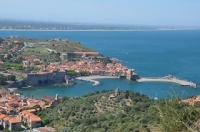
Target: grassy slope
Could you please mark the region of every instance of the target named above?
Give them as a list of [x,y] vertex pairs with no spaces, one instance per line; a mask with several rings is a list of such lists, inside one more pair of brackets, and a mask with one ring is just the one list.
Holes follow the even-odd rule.
[[46,47],[52,49],[53,49],[59,52],[63,52],[76,51],[93,51],[93,50],[82,45],[78,42],[76,42],[69,40],[65,40],[57,41],[53,39],[44,39],[28,38],[8,38],[11,40],[19,40],[21,42],[30,43],[41,44],[41,42],[44,43],[46,43]]
[[40,59],[46,62],[62,61],[60,60],[60,56],[54,53],[50,53],[47,49],[48,48],[54,51],[61,53],[65,53],[77,51],[93,51],[93,50],[82,45],[78,42],[76,42],[69,40],[63,40],[59,41],[52,39],[45,39],[27,38],[10,38],[6,40],[8,40],[12,41],[17,40],[19,40],[19,42],[23,42],[27,43],[27,44],[32,47],[27,47],[22,53],[22,55],[39,58]]

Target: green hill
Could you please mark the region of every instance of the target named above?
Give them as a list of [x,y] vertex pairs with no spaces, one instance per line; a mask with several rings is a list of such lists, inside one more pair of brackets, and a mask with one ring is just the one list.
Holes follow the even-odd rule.
[[[95,51],[91,49],[80,44],[80,42],[70,41],[72,40],[53,39],[42,39],[18,37],[19,38],[5,38],[0,40],[0,44],[1,46],[1,41],[4,41],[6,50],[1,51],[1,52],[3,55],[1,55],[1,60],[4,58],[3,53],[7,54],[8,52],[10,57],[9,56],[10,61],[16,60],[17,56],[26,56],[34,58],[38,58],[44,62],[48,63],[49,62],[60,62],[61,60],[61,54],[63,53],[65,54],[69,52],[73,52],[77,51],[82,52],[86,52]],[[11,54],[10,49],[19,44],[20,44],[19,49],[24,49],[20,51],[22,52],[12,52]]]
[[176,132],[183,131],[187,132],[192,131],[199,131],[199,127],[198,123],[200,118],[200,113],[199,108],[191,106],[181,103],[178,98],[174,98],[170,100],[161,100],[155,101],[149,98],[145,95],[143,95],[129,91],[122,92],[121,90],[119,96],[113,97],[115,91],[104,91],[100,92],[96,91],[98,92],[88,94],[82,97],[78,98],[71,98],[63,97],[63,101],[58,107],[46,109],[37,113],[42,119],[44,125],[55,127],[57,130],[65,132],[75,132],[79,131],[88,132],[122,132],[120,131],[127,132],[151,132],[172,131]]

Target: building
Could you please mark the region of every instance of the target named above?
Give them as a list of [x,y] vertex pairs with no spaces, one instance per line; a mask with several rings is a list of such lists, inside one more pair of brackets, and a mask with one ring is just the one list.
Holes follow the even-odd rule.
[[25,83],[30,86],[34,86],[49,85],[57,84],[66,83],[65,77],[66,73],[65,71],[54,71],[52,72],[46,72],[30,73],[28,74],[26,80],[25,78]]
[[21,121],[28,125],[28,127],[33,128],[40,127],[42,122],[41,123],[41,118],[39,116],[35,115],[34,114],[29,112],[30,111],[23,111],[19,113],[19,118],[20,116]]
[[10,118],[9,121],[9,127],[8,128],[10,131],[15,130],[20,130],[21,128],[21,120],[18,118]]
[[108,99],[111,100],[109,99],[115,98],[120,94],[119,90],[120,89],[116,88],[114,93],[109,95]]
[[9,129],[10,131],[15,130],[21,130],[21,122],[20,118],[17,118],[16,116],[16,118],[8,116],[9,115],[0,114],[0,125],[1,125],[5,128]]
[[42,99],[42,101],[46,102],[47,104],[48,102],[49,107],[55,107],[59,105],[61,101],[59,97],[58,98],[58,94],[56,94],[55,98],[54,98],[48,96],[44,96]]

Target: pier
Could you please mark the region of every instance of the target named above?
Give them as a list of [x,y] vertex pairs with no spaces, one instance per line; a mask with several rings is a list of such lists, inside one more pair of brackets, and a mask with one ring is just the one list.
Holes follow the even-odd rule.
[[187,80],[186,80],[174,77],[175,76],[169,75],[168,76],[162,77],[143,77],[139,79],[136,80],[139,82],[167,82],[176,83],[180,85],[181,86],[186,86],[196,88],[199,86],[195,83]]

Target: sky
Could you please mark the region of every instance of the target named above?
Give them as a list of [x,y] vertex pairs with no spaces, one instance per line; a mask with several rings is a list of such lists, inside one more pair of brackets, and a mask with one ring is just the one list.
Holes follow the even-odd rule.
[[132,25],[152,25],[159,26],[157,25],[174,26],[200,26],[200,0],[0,0],[1,9],[0,10],[0,19],[23,20],[29,20],[51,22],[73,23],[96,24],[109,24]]

